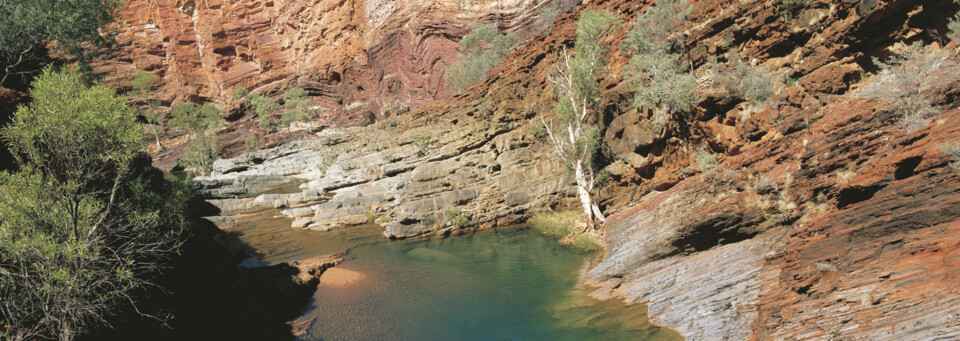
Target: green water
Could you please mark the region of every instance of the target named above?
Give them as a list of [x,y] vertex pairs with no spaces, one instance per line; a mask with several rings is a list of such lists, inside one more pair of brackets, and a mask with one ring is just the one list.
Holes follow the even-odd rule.
[[239,237],[259,252],[260,256],[249,262],[267,264],[347,251],[339,268],[360,272],[366,277],[346,288],[319,287],[307,309],[299,319],[306,332],[300,340],[681,340],[675,332],[649,324],[644,305],[626,305],[616,300],[598,301],[587,297],[587,289],[578,286],[578,277],[588,264],[589,257],[557,245],[556,241],[529,229],[517,228],[441,238],[414,240],[386,240],[381,235],[382,230],[376,227],[356,227],[320,232],[289,228],[289,220],[274,218],[271,210],[264,210],[238,228]]

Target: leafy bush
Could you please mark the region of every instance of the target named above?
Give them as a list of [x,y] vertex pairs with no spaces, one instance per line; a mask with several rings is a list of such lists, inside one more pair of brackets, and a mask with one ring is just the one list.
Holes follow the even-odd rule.
[[940,146],[939,150],[950,157],[950,161],[949,165],[960,173],[960,143],[948,143]]
[[233,99],[237,99],[238,100],[246,98],[247,95],[248,97],[249,91],[243,87],[237,87],[233,95]]
[[190,193],[187,184],[167,182],[160,171],[152,167],[149,156],[139,152],[143,131],[126,99],[103,86],[86,86],[77,71],[55,72],[47,68],[33,83],[30,105],[18,108],[12,123],[4,129],[4,136],[20,166],[17,173],[0,172],[0,322],[14,327],[15,339],[69,339],[104,325],[114,316],[124,311],[139,312],[137,295],[154,286],[151,281],[179,247]]
[[637,15],[637,19],[633,22],[631,30],[627,32],[627,37],[620,48],[631,54],[652,54],[677,53],[683,50],[682,30],[680,29],[689,16],[692,8],[685,0],[658,0],[654,6],[650,7],[644,12]]
[[660,0],[652,7],[638,15],[620,49],[632,56],[624,71],[624,77],[632,82],[635,87],[634,106],[639,107],[648,107],[655,110],[656,115],[655,120],[663,124],[667,115],[687,111],[698,103],[699,98],[695,93],[697,83],[695,78],[680,61],[683,45],[680,29],[688,17],[691,9],[685,0]]
[[415,148],[416,146],[418,155],[425,155],[427,150],[432,143],[431,137],[433,137],[429,134],[425,134],[415,137],[412,143]]
[[591,235],[585,234],[579,234],[572,238],[570,245],[571,248],[578,252],[585,253],[590,253],[595,252],[600,250],[600,247],[597,241]]
[[857,96],[880,101],[888,107],[888,112],[894,115],[898,123],[909,133],[926,126],[929,122],[929,118],[940,113],[940,109],[933,104],[948,89],[949,85],[960,79],[960,68],[957,63],[950,59],[951,52],[932,46],[925,47],[918,42],[896,50],[887,63],[874,58],[874,63],[881,69],[878,73],[866,81],[862,87],[855,92]]
[[[247,98],[248,104],[253,107],[258,116],[258,127],[269,131],[275,129],[278,125],[284,127],[288,126],[294,122],[310,122],[323,112],[322,108],[315,110],[310,108],[310,104],[307,98],[307,91],[301,88],[296,87],[288,90],[282,96],[283,105],[282,106],[271,98],[258,93],[254,93]],[[275,121],[272,116],[273,112],[283,109],[279,120]],[[246,97],[246,90],[242,88],[238,88],[238,92],[234,96]]]
[[461,229],[469,226],[471,220],[469,216],[464,213],[458,208],[447,208],[444,214],[445,220],[449,223],[454,227]]
[[273,130],[275,126],[272,120],[271,115],[272,112],[280,107],[274,100],[266,96],[264,96],[258,93],[253,93],[247,98],[247,102],[255,111],[259,118],[258,123],[258,127],[268,131]]
[[713,171],[717,166],[718,162],[714,154],[706,147],[700,147],[695,155],[695,162],[701,172],[706,173]]
[[253,151],[257,149],[258,143],[257,139],[253,138],[244,141],[244,144],[248,151]]
[[[116,0],[81,0],[61,1],[39,0],[2,0],[0,4],[0,87],[4,86],[9,76],[21,76],[25,80],[36,74],[46,65],[53,63],[56,58],[77,60],[83,69],[90,70],[89,63],[96,57],[109,51],[115,41],[107,26],[114,20],[118,10],[122,8],[123,2]],[[56,44],[49,44],[55,40]]]
[[159,151],[164,149],[159,139],[159,132],[163,123],[161,114],[157,109],[160,104],[156,101],[149,100],[149,93],[153,88],[158,76],[143,70],[137,70],[134,74],[131,84],[131,88],[135,98],[143,104],[147,104],[148,108],[143,114],[147,122],[152,124],[152,130]]
[[736,51],[726,55],[730,65],[722,66],[715,57],[708,58],[707,68],[715,73],[714,83],[718,85],[729,94],[738,97],[756,105],[765,102],[776,94],[777,86],[782,83],[772,70],[762,67],[755,67],[745,62]]
[[513,33],[505,34],[499,34],[496,26],[481,24],[474,27],[459,43],[461,56],[446,68],[445,77],[449,87],[456,92],[461,92],[484,79],[488,71],[495,66],[499,65],[517,38]]
[[582,2],[579,0],[554,0],[550,1],[548,0],[548,4],[542,8],[537,18],[537,23],[545,32],[549,33],[555,19],[560,15],[564,15],[574,10]]
[[778,0],[780,9],[789,16],[795,15],[799,10],[810,5],[815,0]]
[[709,190],[713,193],[717,193],[721,190],[733,184],[739,176],[739,173],[735,170],[720,166],[717,160],[716,156],[705,147],[701,147],[697,152],[695,156],[695,161],[702,173],[704,173],[704,180],[710,185]]
[[947,37],[956,43],[960,43],[960,13],[957,13],[948,23],[948,30]]
[[287,126],[294,122],[309,122],[316,118],[320,111],[310,109],[310,101],[307,100],[307,91],[300,88],[292,88],[283,94],[283,100],[284,112],[280,117],[280,126]]
[[535,214],[531,221],[531,226],[535,229],[548,236],[559,239],[572,233],[577,220],[580,216],[578,212],[574,211],[563,211],[561,212],[540,212]]
[[221,117],[219,109],[209,103],[198,105],[191,103],[180,103],[172,106],[170,123],[174,126],[192,133],[191,139],[186,145],[184,154],[181,159],[187,168],[191,168],[200,175],[207,175],[212,168],[213,163],[219,155],[219,139],[215,131],[226,123]]
[[546,131],[543,123],[538,121],[534,121],[533,123],[532,121],[530,128],[530,132],[535,138],[539,139],[543,139],[546,135]]
[[679,54],[640,54],[632,57],[625,70],[635,83],[635,90],[634,105],[639,108],[646,107],[657,110],[657,120],[662,123],[665,118],[665,114],[674,114],[687,111],[696,105],[700,99],[695,92],[697,84],[696,78],[688,72],[679,62]]

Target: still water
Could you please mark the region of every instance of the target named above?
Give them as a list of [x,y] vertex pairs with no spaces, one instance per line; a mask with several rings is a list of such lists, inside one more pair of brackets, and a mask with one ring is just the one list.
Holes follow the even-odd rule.
[[343,254],[345,261],[336,268],[362,274],[363,279],[346,286],[320,286],[298,323],[305,333],[299,339],[305,340],[682,340],[676,332],[653,325],[647,319],[645,305],[624,305],[617,300],[599,301],[587,297],[587,289],[578,285],[577,279],[588,264],[590,256],[576,253],[531,229],[515,228],[442,238],[414,240],[386,240],[381,235],[382,230],[374,226],[344,228],[326,232],[310,231],[291,228],[287,219],[273,217],[274,210],[266,210],[249,216],[234,232],[260,255],[244,261],[246,266],[257,266],[335,253]]

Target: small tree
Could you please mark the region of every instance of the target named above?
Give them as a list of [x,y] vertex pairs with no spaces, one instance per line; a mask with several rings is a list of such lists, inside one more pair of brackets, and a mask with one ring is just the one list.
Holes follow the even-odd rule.
[[459,58],[449,65],[445,72],[445,77],[449,87],[457,92],[461,92],[484,79],[490,69],[500,64],[503,59],[516,39],[516,35],[512,33],[506,34],[499,34],[496,26],[484,24],[476,25],[459,43],[461,54]]
[[561,63],[554,65],[555,73],[547,79],[553,84],[556,102],[555,107],[558,122],[548,122],[541,116],[541,121],[558,156],[572,169],[577,186],[579,197],[585,217],[585,229],[596,228],[598,223],[604,224],[605,218],[593,199],[592,194],[595,182],[595,175],[592,165],[594,156],[600,144],[600,128],[596,125],[590,125],[591,121],[598,122],[596,111],[600,95],[600,91],[596,74],[606,68],[604,58],[609,48],[600,40],[621,23],[620,19],[611,12],[586,9],[581,12],[576,28],[575,57],[571,57],[564,46]]
[[15,339],[58,338],[64,341],[107,324],[109,318],[125,310],[141,312],[136,306],[137,294],[155,285],[150,280],[178,249],[189,191],[184,185],[166,182],[159,171],[151,167],[149,157],[139,152],[143,132],[127,99],[102,86],[86,86],[77,71],[57,72],[47,69],[32,84],[30,105],[19,107],[12,123],[4,129],[4,136],[20,166],[17,173],[0,172],[0,322],[14,327]]
[[867,81],[855,94],[864,98],[878,100],[888,106],[888,112],[892,113],[902,127],[909,133],[926,126],[929,122],[929,118],[940,113],[940,109],[934,105],[937,99],[948,90],[949,86],[960,79],[960,66],[950,58],[951,52],[932,46],[924,46],[918,42],[910,45],[900,45],[887,63],[874,58],[874,62],[881,70]]
[[163,147],[159,139],[159,129],[162,129],[162,117],[158,111],[159,103],[149,99],[149,94],[152,90],[157,79],[156,75],[147,72],[143,70],[137,70],[134,74],[134,78],[131,84],[132,89],[135,97],[138,101],[147,106],[147,110],[144,112],[144,116],[148,123],[152,123],[152,129],[158,149],[162,151]]
[[53,61],[53,55],[75,58],[83,66],[87,66],[94,56],[107,51],[114,44],[114,39],[105,28],[114,18],[118,9],[122,8],[122,1],[114,0],[80,0],[62,1],[40,0],[0,0],[0,88],[4,85],[10,76],[22,76],[26,79],[39,72],[42,67]]
[[624,52],[632,56],[629,63],[624,70],[624,77],[635,85],[634,106],[639,107],[647,107],[655,111],[654,121],[665,125],[668,115],[675,115],[688,110],[697,104],[698,98],[695,92],[697,84],[696,79],[680,61],[684,46],[680,32],[681,27],[689,15],[691,8],[685,0],[659,0],[654,6],[639,14],[621,47]]
[[194,135],[186,146],[183,159],[188,167],[192,167],[198,174],[205,175],[211,170],[213,162],[219,155],[219,141],[216,131],[226,123],[221,117],[219,109],[209,103],[200,106],[192,103],[181,103],[174,106],[172,110],[170,123],[174,126],[185,130]]
[[307,93],[304,89],[295,87],[290,89],[282,95],[284,111],[281,116],[280,125],[287,126],[294,122],[309,122],[315,118],[322,110],[314,110],[310,109],[310,103],[307,99]]
[[948,28],[947,37],[956,43],[960,43],[960,13],[957,13],[948,23]]

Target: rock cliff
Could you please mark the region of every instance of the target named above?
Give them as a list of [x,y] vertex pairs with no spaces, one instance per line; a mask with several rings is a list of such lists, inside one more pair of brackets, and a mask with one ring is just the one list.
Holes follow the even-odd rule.
[[122,88],[128,85],[135,70],[142,69],[160,76],[159,90],[152,96],[166,104],[178,101],[213,101],[227,106],[237,87],[269,94],[296,86],[309,90],[313,103],[328,108],[331,121],[341,124],[358,124],[373,115],[379,116],[383,106],[389,102],[416,107],[443,97],[445,86],[443,70],[459,54],[457,41],[477,23],[490,23],[526,39],[546,26],[536,16],[550,3],[515,0],[446,0],[425,2],[417,0],[250,0],[235,1],[215,0],[131,0],[126,3],[117,26],[120,49],[116,56],[98,65],[96,70],[107,75],[106,82]]
[[[812,1],[795,13],[785,13],[778,1],[764,0],[696,0],[683,32],[689,60],[698,68],[711,56],[737,50],[747,61],[790,77],[774,104],[762,107],[706,94],[683,129],[660,130],[647,111],[632,108],[632,87],[617,76],[628,58],[614,50],[608,75],[602,79],[605,153],[611,158],[611,181],[599,191],[608,216],[605,259],[589,273],[597,297],[649,303],[650,319],[680,331],[691,340],[754,339],[951,339],[960,337],[960,289],[955,282],[960,273],[960,178],[939,146],[960,139],[956,89],[937,99],[943,111],[930,125],[908,134],[885,115],[881,103],[852,96],[864,73],[877,71],[870,58],[886,57],[898,42],[938,43],[948,19],[960,6],[950,1],[868,0]],[[486,227],[518,223],[537,210],[569,204],[571,187],[564,181],[563,168],[529,129],[532,117],[551,114],[551,90],[545,79],[562,46],[573,44],[576,13],[559,17],[549,34],[533,36],[469,92],[438,101],[437,73],[424,72],[449,58],[423,67],[421,54],[410,76],[384,76],[413,64],[375,64],[376,46],[418,42],[392,51],[453,51],[458,28],[437,28],[444,22],[468,19],[450,13],[441,22],[432,11],[414,13],[417,6],[399,1],[358,5],[347,0],[324,14],[355,8],[356,15],[328,24],[363,27],[359,36],[327,30],[341,40],[309,40],[292,33],[287,38],[261,38],[273,61],[227,84],[224,71],[196,71],[197,78],[168,74],[167,93],[181,88],[198,97],[223,98],[232,84],[251,84],[251,88],[308,84],[318,101],[345,104],[390,98],[386,79],[412,77],[399,88],[407,99],[424,107],[367,126],[302,132],[299,140],[215,163],[215,175],[199,179],[202,194],[212,198],[232,197],[255,187],[297,178],[306,181],[299,193],[259,197],[256,204],[285,207],[297,227],[324,229],[371,222],[384,225],[386,237],[403,237],[458,231],[445,221],[447,209],[456,208],[471,218],[471,226]],[[209,3],[187,12],[233,11],[239,20],[263,21],[269,32],[295,30],[258,17],[278,12],[306,2],[272,1],[273,7]],[[716,189],[694,163],[694,154],[702,145],[719,154],[719,165],[736,173],[729,184]],[[629,20],[653,1],[605,0],[588,5],[611,9]],[[157,41],[158,64],[166,70],[179,52],[166,52],[163,34],[140,33],[137,42]],[[180,37],[208,58],[214,58],[208,39],[201,34]],[[532,18],[517,4],[512,26],[519,30]],[[302,11],[300,25],[315,27],[325,16]],[[178,10],[179,3],[144,2],[142,6]],[[448,33],[431,47],[426,31]],[[238,46],[232,60],[259,54]],[[191,70],[203,70],[218,63],[190,62]],[[310,53],[327,47],[337,41],[336,53]],[[625,37],[620,33],[610,41],[618,45]],[[956,59],[956,43],[946,45]],[[226,135],[248,124],[240,121]]]

